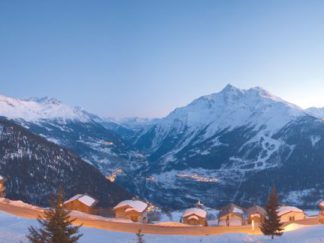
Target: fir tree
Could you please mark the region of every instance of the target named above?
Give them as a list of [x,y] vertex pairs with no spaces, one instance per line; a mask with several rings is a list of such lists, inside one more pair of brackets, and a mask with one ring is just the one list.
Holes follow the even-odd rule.
[[29,227],[29,235],[26,237],[33,243],[76,243],[82,235],[77,233],[82,225],[76,226],[71,225],[77,219],[71,219],[69,215],[70,211],[65,210],[63,207],[63,191],[64,190],[60,189],[56,198],[51,199],[51,208],[45,211],[43,216],[39,216],[38,221],[41,225],[41,229],[36,229],[33,227]]
[[272,187],[271,193],[270,193],[266,207],[267,216],[266,216],[264,221],[261,225],[260,228],[263,234],[266,235],[271,235],[272,240],[275,236],[280,236],[283,234],[282,223],[280,223],[280,218],[277,211],[279,207],[278,196],[275,187]]
[[141,233],[141,231],[140,229],[136,235],[137,235],[137,243],[145,243],[144,238],[144,234]]

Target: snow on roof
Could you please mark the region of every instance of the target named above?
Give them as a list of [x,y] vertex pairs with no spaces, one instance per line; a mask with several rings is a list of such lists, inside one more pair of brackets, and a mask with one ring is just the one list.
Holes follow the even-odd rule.
[[195,215],[191,215],[193,216],[188,217],[188,220],[194,219],[195,220],[199,220],[199,218]]
[[234,207],[232,211],[234,213],[243,214],[243,210],[241,208],[235,207]]
[[324,201],[321,201],[319,204],[320,207],[324,207]]
[[259,206],[255,205],[247,209],[247,210],[248,215],[253,215],[257,214],[264,215],[265,217],[266,213],[265,209]]
[[85,194],[78,194],[74,196],[68,200],[64,202],[64,204],[68,203],[72,201],[77,200],[86,205],[90,207],[94,206],[94,205],[96,202],[96,200],[90,196]]
[[126,209],[129,211],[134,210],[140,213],[142,213],[148,206],[148,204],[144,202],[137,200],[126,200],[121,202],[114,207],[114,210],[122,207],[127,206],[131,207],[132,209]]
[[3,180],[4,178],[4,177],[0,175],[0,180]]
[[182,217],[186,217],[191,215],[195,215],[200,217],[202,218],[206,218],[207,214],[208,213],[204,210],[199,208],[191,208],[186,210],[184,211],[186,212],[184,212]]
[[285,214],[290,212],[294,212],[303,213],[303,210],[300,209],[296,207],[290,206],[281,206],[277,211],[279,216],[281,216]]
[[221,217],[228,214],[232,213],[240,215],[243,215],[244,214],[244,210],[240,207],[232,203],[229,204],[222,208],[220,212],[219,213],[219,217]]

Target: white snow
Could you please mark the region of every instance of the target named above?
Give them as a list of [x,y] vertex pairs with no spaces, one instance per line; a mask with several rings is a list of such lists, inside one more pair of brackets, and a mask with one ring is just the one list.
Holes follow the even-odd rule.
[[[153,243],[175,242],[180,243],[239,243],[243,242],[260,243],[264,242],[275,243],[280,243],[293,242],[297,243],[314,242],[324,242],[324,225],[310,226],[304,226],[296,224],[292,224],[285,229],[285,233],[281,237],[277,237],[273,240],[266,236],[261,236],[241,234],[234,234],[212,235],[205,236],[161,235],[144,234],[144,238],[146,242]],[[39,225],[36,220],[21,218],[0,212],[0,242],[12,243],[23,242],[27,242],[26,235],[30,226],[38,227]],[[108,241],[112,243],[135,243],[137,238],[135,234],[127,233],[114,232],[92,228],[82,227],[80,232],[84,235],[79,242],[82,243],[105,243]]]
[[[280,166],[280,160],[275,159],[278,153],[283,150],[287,151],[287,159],[295,149],[294,145],[289,145],[284,141],[272,136],[289,123],[295,121],[297,118],[308,115],[305,111],[299,107],[283,100],[258,87],[245,90],[229,85],[220,92],[202,97],[195,100],[185,107],[178,108],[172,112],[166,117],[155,121],[154,126],[154,136],[152,140],[151,152],[157,151],[169,136],[179,139],[177,143],[161,157],[161,169],[158,173],[147,176],[160,186],[171,189],[181,184],[183,180],[190,180],[200,182],[225,184],[234,183],[244,180],[246,173],[263,170]],[[204,171],[197,169],[190,170],[190,168],[181,171],[171,170],[164,170],[164,168],[170,168],[166,165],[177,162],[177,153],[184,150],[188,157],[207,155],[217,147],[222,146],[229,146],[218,138],[220,132],[227,132],[241,127],[253,129],[256,133],[252,138],[242,145],[239,151],[247,151],[245,156],[232,156],[229,163],[224,163],[220,169],[209,169]],[[250,151],[260,151],[251,156]],[[199,144],[207,144],[208,146],[199,146]]]
[[266,125],[266,130],[271,134],[273,134],[289,122],[298,117],[306,114],[302,109],[296,106],[270,94],[270,93],[260,88],[253,88],[246,90],[241,89],[228,85],[221,92],[201,97],[184,107],[176,109],[165,118],[161,119],[156,122],[157,126],[157,136],[153,142],[156,146],[162,141],[165,136],[171,132],[180,132],[187,127],[189,128],[188,134],[193,134],[208,127],[205,135],[205,139],[213,136],[218,131],[225,129],[231,129],[245,125],[258,129],[262,126]]
[[186,210],[185,210],[182,216],[182,217],[186,217],[192,215],[196,215],[202,218],[206,218],[207,214],[208,213],[204,210],[199,208],[191,208]]
[[116,209],[126,206],[127,206],[131,207],[134,210],[140,213],[144,211],[148,206],[148,204],[144,202],[137,200],[127,200],[123,201],[118,204],[113,208]]
[[76,195],[64,202],[64,204],[68,203],[72,201],[77,200],[86,205],[90,207],[92,207],[96,202],[96,200],[90,196],[85,194],[78,194]]
[[234,207],[232,212],[234,213],[243,214],[243,210],[241,208],[235,207]]
[[185,226],[189,227],[190,225],[177,222],[159,222],[155,223],[155,225],[168,226],[178,226],[185,227]]
[[306,189],[293,191],[288,192],[283,199],[283,203],[284,202],[292,204],[298,205],[303,201],[307,201],[307,197],[317,192],[317,190],[313,188],[308,188],[310,189]]
[[189,220],[194,219],[195,220],[199,220],[199,218],[195,215],[191,215],[193,216],[189,216],[188,219]]
[[324,108],[310,107],[312,108],[309,108],[305,110],[308,114],[317,118],[323,119],[324,117]]
[[46,97],[39,99],[17,99],[4,96],[0,95],[0,115],[12,119],[22,119],[26,121],[30,121],[35,122],[41,120],[57,119],[64,120],[79,120],[84,122],[90,120],[88,113],[82,109],[78,107],[70,107],[55,99],[50,99]]
[[15,201],[13,200],[9,200],[6,198],[0,198],[0,203],[5,204],[11,205],[13,206],[26,208],[34,210],[36,209],[37,210],[42,210],[42,209],[36,206],[29,204],[26,203],[20,200]]
[[310,139],[313,147],[316,146],[317,143],[321,140],[321,136],[317,135],[312,135],[311,137],[310,135]]
[[279,216],[280,216],[289,212],[294,212],[303,213],[303,210],[300,209],[296,207],[292,206],[281,206],[280,208],[279,206],[278,212],[277,210]]

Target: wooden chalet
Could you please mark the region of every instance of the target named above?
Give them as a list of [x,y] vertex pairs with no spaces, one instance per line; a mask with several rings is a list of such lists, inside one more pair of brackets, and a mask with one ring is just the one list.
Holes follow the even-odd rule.
[[280,206],[278,210],[278,216],[280,217],[280,221],[283,223],[296,221],[305,219],[305,215],[304,211],[296,207],[290,206]]
[[115,217],[117,218],[133,220],[131,221],[135,222],[147,222],[147,214],[148,204],[142,201],[138,200],[125,200],[116,205],[113,209],[115,213]]
[[90,196],[86,194],[78,194],[76,195],[64,202],[64,208],[68,209],[69,210],[74,210],[82,212],[91,214],[95,212],[94,208],[97,203],[97,200]]
[[186,210],[185,210],[182,216],[181,221],[182,223],[192,225],[197,225],[206,226],[208,225],[207,220],[207,212],[204,210],[200,208],[191,208]]
[[227,205],[221,209],[220,213],[219,211],[218,219],[219,225],[226,226],[239,226],[244,224],[244,209],[232,203],[228,205]]
[[259,206],[255,205],[247,209],[247,223],[252,225],[253,229],[255,226],[259,226],[263,222],[265,218],[267,213],[266,213],[265,209]]

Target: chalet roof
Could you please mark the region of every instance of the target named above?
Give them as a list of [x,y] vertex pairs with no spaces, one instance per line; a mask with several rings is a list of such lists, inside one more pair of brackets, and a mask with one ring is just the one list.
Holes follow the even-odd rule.
[[319,204],[320,207],[324,207],[324,201],[321,201]]
[[207,214],[208,213],[204,210],[199,208],[192,208],[185,210],[182,216],[183,217],[187,217],[193,215],[194,215],[198,216],[202,218],[206,218]]
[[128,206],[133,209],[131,210],[128,209],[128,211],[132,211],[132,210],[136,211],[140,213],[144,212],[148,206],[148,204],[139,200],[126,200],[117,204],[114,208],[114,210],[121,208],[125,206]]
[[232,213],[243,216],[244,212],[243,208],[240,207],[232,203],[230,204],[229,204],[223,207],[219,213],[219,217],[224,216],[224,215]]
[[303,210],[300,209],[296,207],[290,206],[282,206],[276,211],[278,212],[278,216],[281,216],[287,213],[292,212],[303,213]]
[[65,201],[64,204],[70,203],[69,202],[77,200],[89,207],[93,207],[97,202],[97,200],[86,194],[78,194]]
[[188,217],[188,221],[189,220],[193,219],[198,221],[199,219],[196,215],[192,215]]
[[247,213],[248,215],[255,214],[259,214],[265,216],[266,214],[266,212],[264,208],[263,208],[259,206],[255,205],[247,209]]

